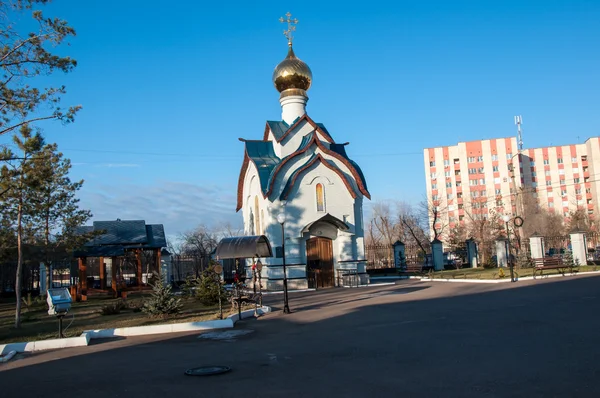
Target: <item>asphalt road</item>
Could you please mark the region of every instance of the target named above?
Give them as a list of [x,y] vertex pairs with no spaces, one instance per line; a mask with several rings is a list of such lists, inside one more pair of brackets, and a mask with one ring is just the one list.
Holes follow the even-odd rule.
[[[280,313],[281,295],[270,296],[264,301],[277,307],[275,312],[259,319],[240,322],[234,330],[245,334],[222,340],[199,338],[198,334],[139,337],[99,343],[87,347],[25,355],[0,366],[0,397],[7,397],[208,397],[525,397],[600,397],[600,348],[596,335],[600,330],[600,277],[581,277],[503,284],[430,283],[406,281],[393,286],[352,289],[331,289],[313,293],[292,294],[290,304],[294,314],[286,315]],[[217,376],[193,377],[183,375],[186,369],[205,365],[224,365],[232,367],[232,372]]]

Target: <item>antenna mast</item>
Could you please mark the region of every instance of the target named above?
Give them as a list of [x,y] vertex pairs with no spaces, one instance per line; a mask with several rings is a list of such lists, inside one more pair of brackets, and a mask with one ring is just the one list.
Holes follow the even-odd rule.
[[519,154],[521,154],[521,153],[523,149],[523,144],[521,127],[522,121],[522,116],[518,115],[520,116],[514,116],[515,125],[517,125],[518,133],[518,138],[517,136]]

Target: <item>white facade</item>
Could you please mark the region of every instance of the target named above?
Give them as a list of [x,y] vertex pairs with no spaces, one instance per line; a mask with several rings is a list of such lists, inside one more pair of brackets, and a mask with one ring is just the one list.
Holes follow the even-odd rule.
[[[343,269],[357,271],[363,283],[368,280],[364,252],[364,232],[362,206],[364,197],[370,198],[363,175],[358,166],[347,157],[343,144],[337,144],[322,125],[316,123],[306,114],[305,107],[308,97],[295,91],[289,96],[283,90],[280,101],[282,108],[282,121],[268,121],[262,140],[245,140],[245,156],[238,184],[238,210],[242,211],[245,235],[266,235],[273,247],[274,257],[261,260],[263,267],[261,276],[267,290],[276,290],[282,288],[283,268],[283,258],[275,256],[278,247],[282,246],[282,228],[276,217],[282,212],[285,216],[285,260],[287,267],[288,287],[293,288],[307,288],[317,259],[323,277],[329,278],[329,267],[331,266],[331,280],[327,280],[327,286],[341,285]],[[310,239],[311,243],[320,242],[319,256],[307,253],[307,243]],[[329,256],[327,246],[332,250]]]

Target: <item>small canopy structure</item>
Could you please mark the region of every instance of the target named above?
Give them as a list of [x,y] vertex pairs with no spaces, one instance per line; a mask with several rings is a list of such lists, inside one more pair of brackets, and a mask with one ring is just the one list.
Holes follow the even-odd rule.
[[258,235],[256,236],[251,236],[231,237],[222,239],[217,246],[215,255],[218,260],[223,259],[244,258],[261,257],[259,258],[273,257],[271,245],[268,239],[265,235]]
[[308,224],[303,228],[302,233],[308,232],[313,225],[320,222],[323,222],[331,224],[337,228],[342,231],[349,231],[349,226],[345,222],[335,217],[328,213],[320,218]]

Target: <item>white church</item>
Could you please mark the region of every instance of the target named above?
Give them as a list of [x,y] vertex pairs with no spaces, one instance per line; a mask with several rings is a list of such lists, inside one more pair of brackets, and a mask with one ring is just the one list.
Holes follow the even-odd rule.
[[292,46],[292,36],[297,20],[291,20],[288,12],[287,21],[288,55],[276,67],[273,74],[273,82],[279,94],[282,113],[280,121],[267,121],[262,139],[256,140],[240,139],[246,146],[238,183],[236,212],[242,210],[245,235],[266,235],[274,249],[274,257],[261,260],[263,286],[268,290],[281,290],[283,283],[283,259],[286,263],[288,286],[293,289],[339,286],[343,283],[368,283],[364,247],[363,200],[370,197],[365,178],[359,166],[348,157],[345,143],[337,143],[322,124],[312,120],[306,112],[307,92],[312,82],[312,73],[308,65],[295,56]]

